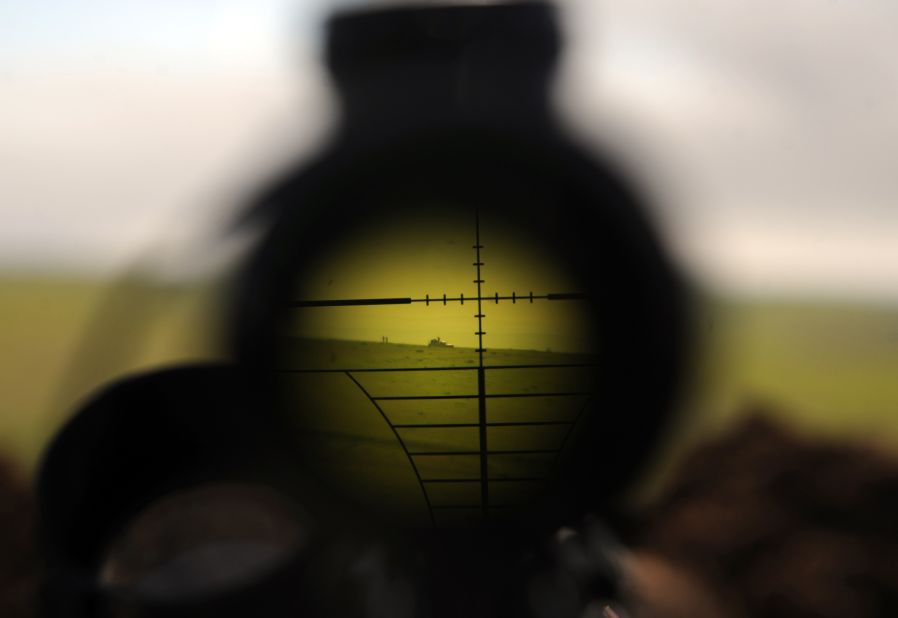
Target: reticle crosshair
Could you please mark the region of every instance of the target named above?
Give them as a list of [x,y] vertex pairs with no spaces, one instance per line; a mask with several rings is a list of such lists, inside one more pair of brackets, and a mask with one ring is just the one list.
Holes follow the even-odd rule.
[[[589,374],[595,365],[592,336],[582,337],[591,326],[584,306],[586,299],[544,251],[517,234],[503,234],[499,221],[482,222],[479,210],[473,209],[468,217],[444,219],[424,216],[355,250],[352,268],[381,261],[375,269],[354,274],[342,289],[396,289],[422,281],[442,291],[405,296],[326,294],[345,270],[322,259],[316,283],[301,282],[290,305],[296,319],[289,325],[279,371],[288,402],[294,388],[300,444],[315,467],[349,493],[408,518],[438,526],[500,518],[537,500],[552,480],[558,459],[592,396]],[[466,278],[453,294],[445,286],[459,284]],[[400,280],[387,287],[390,277]]]

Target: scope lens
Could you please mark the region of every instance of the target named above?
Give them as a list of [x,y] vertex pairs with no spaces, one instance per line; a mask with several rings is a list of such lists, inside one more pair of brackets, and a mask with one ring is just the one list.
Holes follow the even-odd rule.
[[152,603],[171,603],[186,602],[252,584],[287,562],[301,550],[307,541],[307,535],[294,505],[275,491],[252,485],[216,483],[178,491],[153,503],[133,520],[108,550],[100,574],[101,586],[130,598]]
[[598,346],[592,306],[573,270],[565,266],[539,232],[495,212],[457,203],[395,206],[383,220],[368,219],[365,225],[331,232],[328,245],[297,268],[285,316],[279,327],[278,374],[282,405],[297,436],[298,449],[313,471],[346,496],[392,519],[418,525],[465,525],[504,517],[542,497],[552,480],[561,452],[592,396]]

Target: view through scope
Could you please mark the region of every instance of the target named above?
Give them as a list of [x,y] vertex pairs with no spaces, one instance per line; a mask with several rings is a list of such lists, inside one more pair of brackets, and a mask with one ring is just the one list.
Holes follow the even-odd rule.
[[417,524],[449,525],[481,521],[524,507],[544,493],[566,443],[591,399],[596,347],[588,299],[534,231],[475,208],[452,205],[405,210],[401,219],[372,226],[362,235],[348,235],[296,277],[290,316],[283,326],[279,370],[285,405],[291,407],[301,450],[319,473],[358,499]]

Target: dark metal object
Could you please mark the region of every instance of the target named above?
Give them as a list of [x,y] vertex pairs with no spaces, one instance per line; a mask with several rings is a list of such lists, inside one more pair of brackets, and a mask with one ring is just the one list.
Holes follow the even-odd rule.
[[[280,355],[279,329],[298,307],[317,312],[327,307],[477,301],[477,316],[484,315],[484,302],[584,302],[596,325],[592,349],[602,350],[590,390],[595,394],[549,501],[555,506],[538,517],[543,525],[613,508],[614,498],[633,481],[665,429],[684,364],[687,300],[678,277],[646,219],[639,195],[612,164],[579,150],[555,124],[548,101],[548,84],[560,43],[551,6],[540,1],[516,4],[387,10],[338,16],[331,24],[327,59],[341,97],[343,121],[331,145],[314,161],[288,174],[259,196],[242,221],[263,226],[262,241],[241,272],[231,298],[234,354],[266,386],[284,374],[275,361]],[[308,267],[342,243],[349,244],[385,221],[399,222],[420,212],[418,204],[456,204],[468,215],[507,221],[511,239],[518,226],[537,233],[543,248],[573,282],[573,289],[523,294],[457,296],[312,299],[296,298],[294,286]],[[488,401],[485,385],[478,374],[478,406]],[[475,253],[475,283],[483,281],[480,256]],[[477,317],[478,347],[483,350],[484,321]],[[474,250],[484,243],[475,235]],[[284,403],[270,400],[272,410]]]
[[[48,571],[45,586],[43,615],[52,618],[74,618],[123,615],[148,616],[202,616],[251,615],[256,607],[268,616],[292,616],[299,602],[283,588],[284,579],[302,578],[304,555],[295,554],[259,579],[254,577],[218,598],[188,599],[180,603],[142,597],[134,592],[103,583],[101,576],[109,551],[131,522],[156,500],[185,488],[226,481],[263,485],[288,496],[302,495],[303,506],[294,514],[303,527],[312,525],[316,490],[306,481],[262,418],[247,424],[247,414],[252,407],[243,377],[235,368],[223,365],[180,367],[122,380],[97,393],[61,431],[48,448],[41,465],[38,483],[40,540]],[[143,551],[152,552],[166,549],[152,545]],[[316,524],[322,541],[328,532]]]
[[[685,297],[677,275],[644,216],[638,195],[611,165],[577,149],[555,125],[548,103],[548,84],[560,46],[553,9],[542,1],[490,6],[394,9],[336,16],[330,23],[327,59],[341,97],[344,119],[334,140],[314,162],[288,174],[258,198],[237,224],[261,225],[264,237],[239,273],[227,307],[235,366],[179,368],[126,380],[100,393],[67,425],[47,451],[40,473],[41,536],[48,569],[45,614],[49,618],[94,618],[112,616],[314,616],[424,618],[546,615],[527,594],[538,588],[543,601],[556,599],[560,618],[577,616],[596,594],[612,595],[616,573],[600,550],[571,566],[555,555],[569,543],[551,536],[562,526],[579,524],[593,512],[614,521],[614,498],[631,483],[663,434],[682,374],[687,330]],[[575,438],[567,431],[562,445],[570,454],[558,466],[549,497],[521,518],[475,530],[403,530],[354,509],[337,490],[314,481],[296,458],[275,386],[286,373],[277,366],[279,326],[294,308],[452,302],[477,301],[478,367],[417,368],[413,371],[477,370],[478,392],[450,396],[478,400],[478,423],[455,425],[479,428],[477,478],[429,478],[418,473],[414,458],[466,454],[408,450],[398,431],[415,425],[391,422],[378,403],[391,397],[370,396],[356,374],[409,368],[315,370],[344,373],[381,413],[413,466],[429,509],[504,509],[490,500],[489,484],[547,481],[542,476],[492,477],[486,465],[488,456],[515,453],[554,456],[559,450],[489,450],[487,405],[494,399],[529,395],[486,391],[486,373],[498,369],[564,367],[592,368],[592,390],[539,393],[543,397],[590,397],[574,423],[582,425]],[[403,219],[408,204],[427,200],[455,204],[539,230],[546,247],[577,283],[576,292],[483,296],[479,230],[475,241],[477,294],[473,297],[295,300],[291,286],[297,276],[337,240],[350,239],[384,218]],[[176,490],[206,482],[235,479],[276,489],[297,504],[298,520],[309,528],[311,541],[275,569],[217,595],[165,603],[101,586],[100,570],[111,543],[146,507]],[[577,301],[589,304],[604,354],[597,364],[483,365],[483,302]],[[426,486],[452,482],[481,484],[480,504],[431,505]],[[541,574],[577,570],[572,594],[539,585]]]

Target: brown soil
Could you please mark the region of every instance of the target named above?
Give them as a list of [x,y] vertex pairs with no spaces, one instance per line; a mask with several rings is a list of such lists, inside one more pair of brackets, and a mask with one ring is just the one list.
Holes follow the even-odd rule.
[[38,562],[34,540],[34,505],[29,487],[8,460],[0,457],[0,616],[7,618],[29,618],[36,615],[38,580]]

